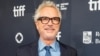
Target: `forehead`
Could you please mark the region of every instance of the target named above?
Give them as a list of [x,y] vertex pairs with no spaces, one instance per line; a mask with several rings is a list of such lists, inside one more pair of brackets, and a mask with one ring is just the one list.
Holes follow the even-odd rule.
[[40,16],[44,16],[53,17],[58,17],[59,16],[58,13],[57,9],[53,7],[43,7],[40,11]]

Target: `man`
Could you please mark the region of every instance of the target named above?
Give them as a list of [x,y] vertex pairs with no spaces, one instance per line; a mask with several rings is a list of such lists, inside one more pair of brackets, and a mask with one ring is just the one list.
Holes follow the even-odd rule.
[[19,47],[18,51],[17,52],[17,56],[77,56],[76,50],[71,47],[67,46],[56,40],[56,36],[60,28],[61,22],[61,20],[62,16],[61,18],[61,13],[54,3],[51,1],[43,1],[43,3],[39,5],[39,6],[35,13],[34,18],[34,19],[36,26],[37,29],[39,34],[39,39],[33,43]]

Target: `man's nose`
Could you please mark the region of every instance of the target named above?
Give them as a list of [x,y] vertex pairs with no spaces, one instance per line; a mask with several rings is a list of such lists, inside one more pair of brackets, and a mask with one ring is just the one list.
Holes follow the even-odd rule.
[[48,23],[48,25],[53,25],[53,23],[51,19]]

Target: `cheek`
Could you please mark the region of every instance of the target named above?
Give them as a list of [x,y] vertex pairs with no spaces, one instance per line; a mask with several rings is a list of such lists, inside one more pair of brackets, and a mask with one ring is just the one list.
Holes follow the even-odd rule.
[[58,25],[53,28],[57,29],[58,32],[60,28],[60,25]]
[[37,23],[36,26],[38,31],[42,31],[44,29],[44,25],[40,24],[42,23]]

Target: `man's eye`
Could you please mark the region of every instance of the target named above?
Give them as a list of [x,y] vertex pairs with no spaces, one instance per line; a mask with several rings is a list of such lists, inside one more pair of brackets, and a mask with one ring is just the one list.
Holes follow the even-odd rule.
[[59,21],[59,18],[53,18],[53,20]]

